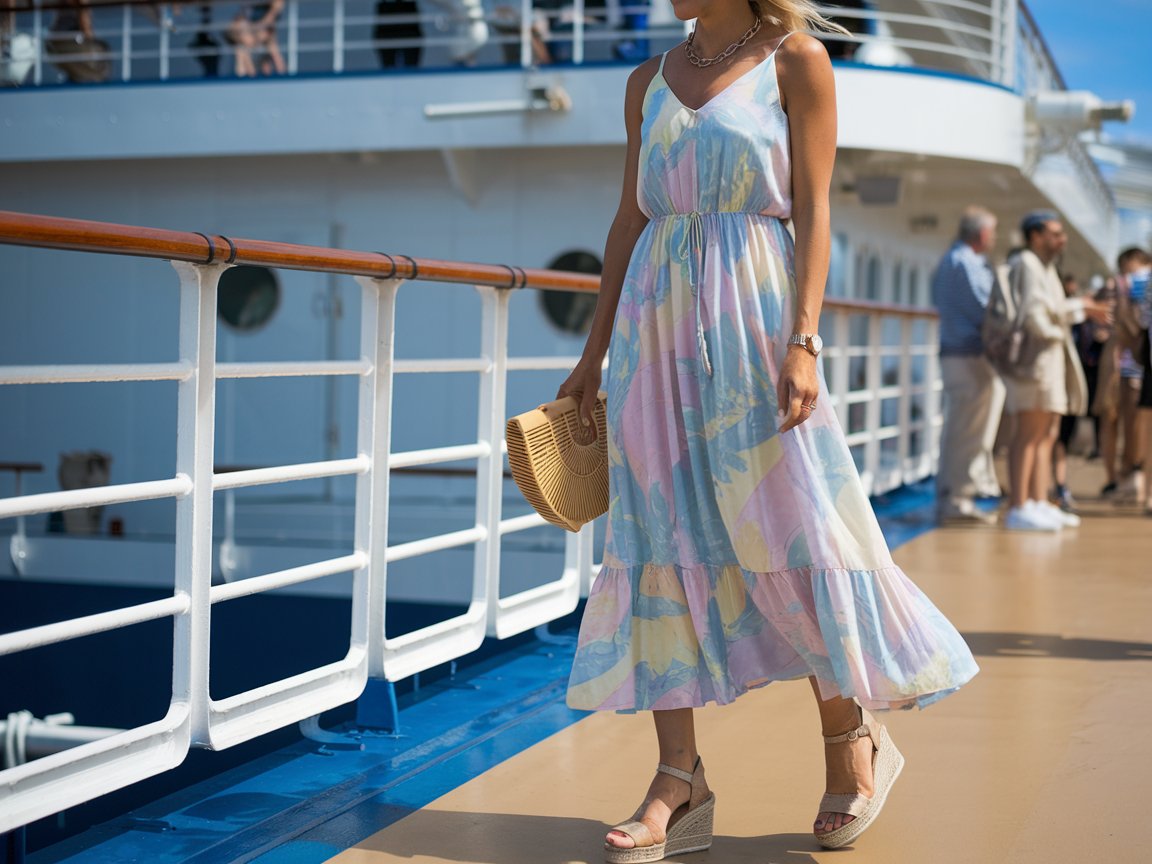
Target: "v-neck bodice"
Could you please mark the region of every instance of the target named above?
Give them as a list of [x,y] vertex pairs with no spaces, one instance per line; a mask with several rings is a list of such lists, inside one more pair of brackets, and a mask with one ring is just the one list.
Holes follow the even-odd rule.
[[768,57],[736,79],[695,110],[684,105],[668,85],[663,73],[666,54],[645,93],[638,178],[638,198],[641,209],[651,218],[675,214],[727,212],[757,213],[787,219],[791,214],[791,173],[787,117],[780,104],[774,51]]

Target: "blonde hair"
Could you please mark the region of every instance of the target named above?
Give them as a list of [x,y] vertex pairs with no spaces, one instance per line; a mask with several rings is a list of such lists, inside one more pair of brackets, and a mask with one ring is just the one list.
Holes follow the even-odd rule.
[[846,35],[852,35],[845,27],[827,18],[819,11],[819,7],[811,0],[749,0],[749,4],[757,17],[777,24],[788,32],[807,30],[840,33]]

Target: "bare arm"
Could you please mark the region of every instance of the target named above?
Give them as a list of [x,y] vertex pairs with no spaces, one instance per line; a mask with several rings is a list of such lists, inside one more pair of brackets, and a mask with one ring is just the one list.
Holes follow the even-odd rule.
[[273,0],[270,4],[267,12],[260,22],[258,26],[263,27],[270,27],[274,25],[278,19],[283,9],[284,0]]
[[649,219],[640,209],[637,198],[637,186],[643,102],[644,96],[658,66],[658,57],[641,64],[629,77],[625,98],[625,122],[627,134],[626,159],[620,204],[608,234],[604,256],[604,264],[594,317],[581,359],[573,372],[560,388],[558,396],[572,395],[581,398],[581,414],[586,423],[590,422],[600,381],[602,363],[609,346],[615,316],[627,267],[637,240]]
[[[836,149],[837,122],[835,86],[831,64],[825,49],[819,41],[805,34],[795,34],[781,47],[778,59],[781,101],[789,120],[792,179],[793,217],[796,242],[795,258],[797,297],[793,333],[817,333],[830,257],[830,217],[829,194]],[[779,410],[787,416],[779,431],[786,432],[805,420],[804,404],[813,404],[819,393],[816,360],[802,346],[791,346],[781,369],[777,393]]]

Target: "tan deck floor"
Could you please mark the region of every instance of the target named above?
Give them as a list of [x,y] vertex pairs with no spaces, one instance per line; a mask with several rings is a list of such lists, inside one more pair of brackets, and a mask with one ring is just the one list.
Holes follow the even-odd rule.
[[[717,801],[716,838],[711,851],[676,858],[692,864],[807,864],[837,860],[868,864],[1048,864],[1152,860],[1152,836],[1145,811],[1152,785],[1152,518],[1087,502],[1083,527],[1057,536],[1014,534],[994,529],[933,530],[897,551],[896,560],[968,637],[983,671],[969,687],[925,711],[884,717],[908,762],[881,817],[849,853],[822,851],[807,834],[823,787],[822,751],[810,689],[804,681],[771,685],[727,707],[698,711],[698,735]],[[656,760],[650,717],[599,714],[580,722],[496,767],[335,858],[339,864],[474,862],[485,864],[554,864],[601,861],[600,843],[607,823],[628,818],[645,789]],[[1080,465],[1071,478],[1082,493],[1100,486],[1093,470]]]

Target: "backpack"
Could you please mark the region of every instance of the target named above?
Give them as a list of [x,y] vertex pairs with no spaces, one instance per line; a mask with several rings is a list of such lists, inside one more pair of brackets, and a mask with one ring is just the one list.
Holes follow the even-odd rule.
[[981,333],[985,356],[1001,375],[1017,378],[1030,378],[1035,376],[1035,360],[1045,346],[1028,333],[1024,324],[1027,298],[1023,296],[1023,262],[1017,260],[1013,266],[1005,266],[998,269],[992,288],[982,324]]

